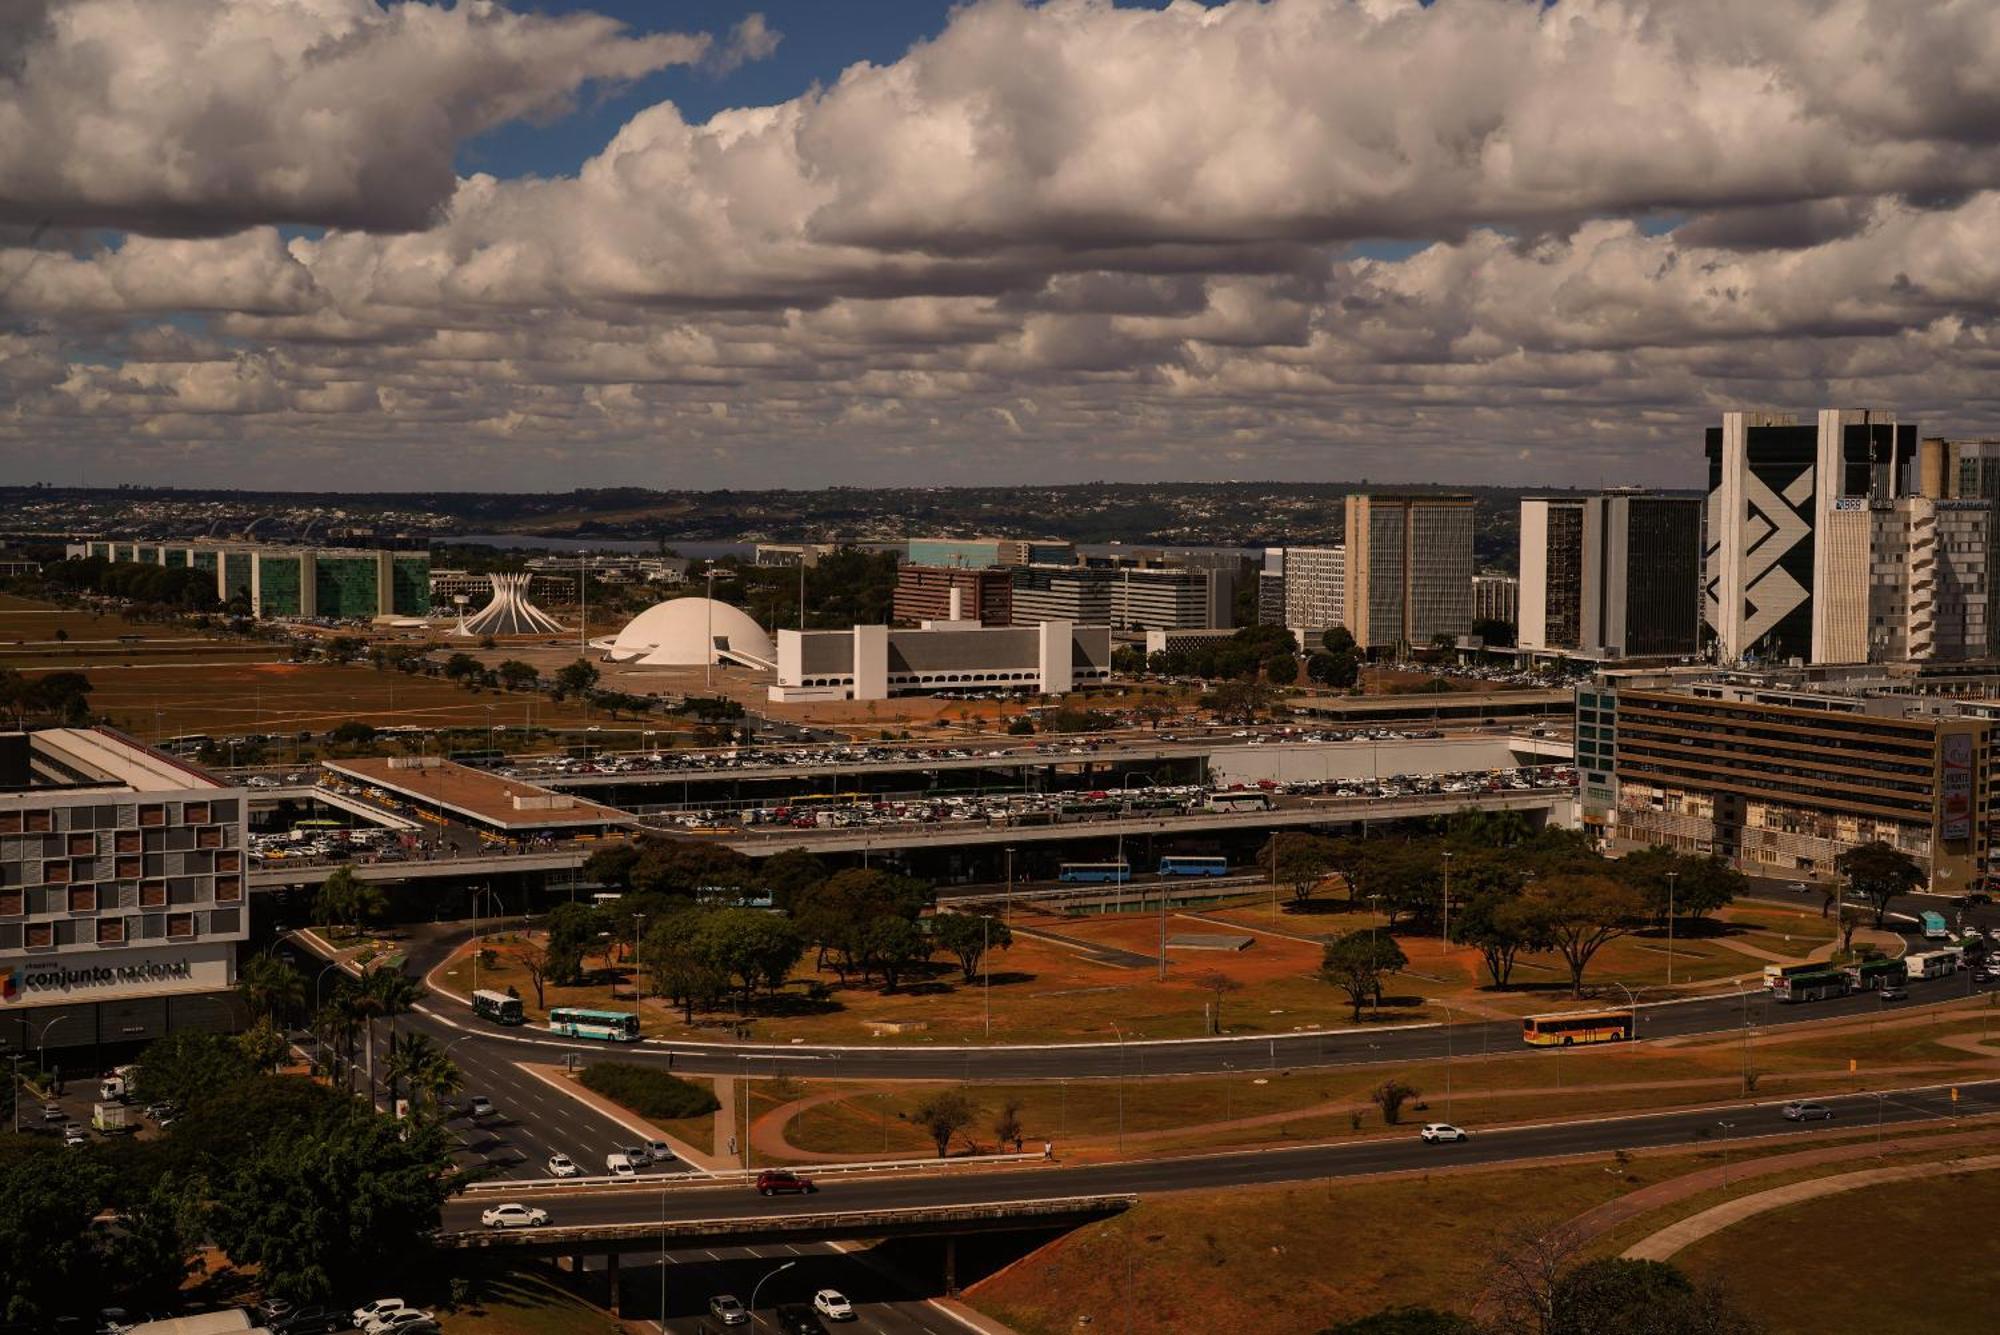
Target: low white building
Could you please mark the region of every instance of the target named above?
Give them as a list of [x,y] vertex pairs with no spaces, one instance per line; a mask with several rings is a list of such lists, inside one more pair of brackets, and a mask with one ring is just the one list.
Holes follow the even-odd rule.
[[1054,619],[1033,626],[984,627],[968,621],[926,623],[923,629],[906,630],[877,625],[840,630],[778,631],[776,683],[768,689],[771,701],[873,700],[945,690],[990,689],[1056,694],[1110,678],[1111,636],[1108,626],[1080,626]]

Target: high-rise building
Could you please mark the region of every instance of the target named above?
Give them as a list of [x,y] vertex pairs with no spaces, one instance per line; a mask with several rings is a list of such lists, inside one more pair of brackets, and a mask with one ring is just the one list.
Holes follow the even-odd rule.
[[1789,660],[1832,664],[1865,662],[1869,654],[1871,502],[1889,502],[1911,488],[1917,456],[1917,426],[1871,410],[1822,410],[1813,425],[1802,425],[1787,414],[1731,412],[1706,437],[1709,477],[1703,611],[1715,631],[1718,655],[1724,662]]
[[1002,568],[973,569],[905,564],[900,566],[893,601],[893,619],[903,625],[950,618],[952,591],[959,592],[961,614],[965,620],[988,626],[1012,625],[1013,571]]
[[1869,592],[1869,659],[1875,662],[1962,661],[1990,656],[1992,639],[1989,593],[1994,547],[1995,506],[1990,501],[1937,499],[1927,496],[1907,496],[1873,506]]
[[1474,622],[1497,622],[1518,625],[1520,580],[1515,576],[1489,572],[1474,575],[1472,593]]
[[1292,547],[1284,548],[1284,625],[1295,631],[1304,645],[1315,645],[1328,629],[1346,624],[1345,605],[1345,546],[1334,545],[1320,548]]
[[1444,495],[1389,495],[1358,493],[1345,496],[1345,554],[1343,610],[1348,628],[1363,650],[1429,645],[1440,636],[1456,637],[1470,632],[1475,506],[1471,497]]
[[1040,564],[1065,565],[1075,563],[1076,553],[1073,543],[1056,539],[958,538],[920,538],[908,540],[904,559],[913,564],[975,568]]
[[1524,649],[1566,651],[1602,658],[1689,656],[1699,650],[1702,501],[1625,489],[1590,495],[1524,498],[1521,504],[1517,644]]
[[[1285,579],[1282,568],[1282,549],[1273,549],[1266,553],[1265,567],[1257,572],[1256,625],[1284,625],[1286,609]],[[1280,563],[1275,569],[1271,563],[1275,553]]]
[[1110,626],[1113,571],[1062,566],[1030,566],[1013,570],[1011,600],[1013,625],[1030,626],[1046,621],[1068,621],[1076,625]]
[[1234,583],[1232,572],[1225,569],[1137,569],[1128,567],[1111,573],[1111,628],[1135,631],[1222,628],[1233,625]]
[[236,948],[249,935],[245,791],[104,728],[0,733],[0,1051],[25,1052],[41,1047],[124,1050],[174,1029],[234,1027]]

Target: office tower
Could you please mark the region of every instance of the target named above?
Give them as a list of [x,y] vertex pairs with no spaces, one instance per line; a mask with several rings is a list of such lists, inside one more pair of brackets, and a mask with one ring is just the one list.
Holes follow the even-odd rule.
[[1521,504],[1518,645],[1525,649],[1571,651],[1594,657],[1687,656],[1699,651],[1702,501],[1629,489],[1590,495],[1523,499]]
[[963,618],[987,626],[1011,626],[1013,572],[1003,568],[974,569],[906,564],[899,566],[893,600],[893,619],[902,625],[949,618],[952,592],[957,591]]
[[1439,637],[1456,637],[1470,632],[1475,511],[1472,497],[1443,495],[1387,495],[1358,493],[1345,496],[1345,558],[1343,610],[1348,628],[1362,650],[1427,647]]
[[1822,410],[1813,425],[1802,425],[1786,414],[1732,412],[1706,434],[1709,479],[1703,603],[1722,661],[1801,659],[1814,664],[1865,662],[1869,651],[1870,501],[1891,502],[1911,485],[1917,452],[1917,428],[1874,410]]
[[1285,580],[1283,570],[1283,549],[1266,549],[1264,566],[1257,574],[1257,604],[1256,625],[1285,625]]
[[1316,646],[1326,630],[1345,624],[1345,547],[1336,545],[1322,548],[1289,547],[1284,552],[1284,609],[1282,622],[1296,633],[1306,648]]
[[1989,656],[1992,639],[1989,593],[1994,543],[1994,505],[1986,501],[1907,496],[1872,507],[1869,627],[1871,661],[1962,661]]
[[1473,622],[1489,621],[1517,625],[1519,617],[1519,579],[1515,576],[1493,573],[1484,573],[1473,576]]

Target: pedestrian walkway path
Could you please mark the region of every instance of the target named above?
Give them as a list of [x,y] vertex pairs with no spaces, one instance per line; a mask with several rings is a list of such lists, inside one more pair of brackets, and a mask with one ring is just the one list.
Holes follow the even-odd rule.
[[1821,1164],[1850,1162],[1863,1153],[1886,1156],[2000,1144],[2000,1127],[1933,1136],[1896,1136],[1885,1141],[1863,1144],[1850,1140],[1752,1159],[1732,1165],[1726,1162],[1643,1187],[1578,1215],[1572,1222],[1584,1241],[1609,1233],[1638,1218],[1734,1182],[1775,1175]]
[[1786,1184],[1725,1202],[1663,1228],[1625,1250],[1624,1259],[1666,1261],[1689,1246],[1748,1218],[1787,1206],[1872,1185],[2000,1169],[2000,1154],[1971,1158],[1872,1168],[1854,1172]]

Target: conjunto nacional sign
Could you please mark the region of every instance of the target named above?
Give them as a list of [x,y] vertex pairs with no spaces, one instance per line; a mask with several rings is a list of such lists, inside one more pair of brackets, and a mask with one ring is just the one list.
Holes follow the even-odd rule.
[[126,964],[69,966],[61,964],[34,965],[3,971],[12,976],[0,983],[0,999],[18,1000],[30,994],[67,993],[153,983],[190,981],[194,976],[193,962],[186,958],[160,960],[148,959]]

